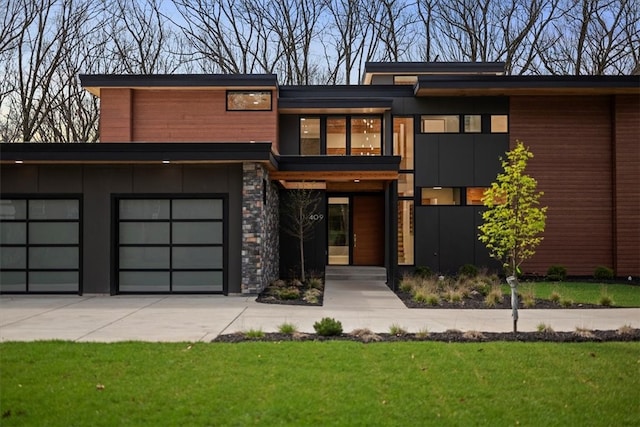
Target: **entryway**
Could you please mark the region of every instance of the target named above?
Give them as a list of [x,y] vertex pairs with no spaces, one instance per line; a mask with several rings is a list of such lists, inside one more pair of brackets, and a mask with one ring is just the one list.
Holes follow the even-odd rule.
[[385,215],[383,194],[366,194],[328,195],[328,265],[384,266],[384,225]]

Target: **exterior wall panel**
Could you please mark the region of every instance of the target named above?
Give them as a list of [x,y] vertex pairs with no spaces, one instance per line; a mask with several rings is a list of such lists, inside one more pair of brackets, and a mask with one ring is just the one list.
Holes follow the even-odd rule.
[[132,90],[125,88],[101,88],[100,111],[100,139],[104,142],[130,142],[132,138]]
[[538,189],[545,193],[540,203],[549,207],[544,241],[538,248],[535,256],[524,265],[523,272],[544,275],[550,265],[558,264],[566,267],[569,275],[592,275],[597,265],[613,267],[613,206],[611,100],[608,96],[558,97],[511,97],[510,122],[510,145],[514,146],[516,140],[522,140],[531,150],[535,157],[529,162],[528,173],[538,180]]
[[272,111],[226,111],[226,90],[135,90],[133,100],[133,142],[245,142],[253,140],[273,142],[277,153],[277,103],[274,96]]
[[615,96],[615,103],[615,195],[616,267],[617,276],[640,275],[640,98],[633,96]]

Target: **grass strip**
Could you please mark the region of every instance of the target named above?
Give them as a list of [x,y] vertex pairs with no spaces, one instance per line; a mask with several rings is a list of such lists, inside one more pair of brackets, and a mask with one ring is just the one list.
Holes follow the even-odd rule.
[[54,342],[0,343],[1,426],[28,425],[74,426],[205,425],[424,425],[432,424],[477,425],[633,425],[640,419],[640,343],[592,343],[570,344],[534,343],[485,343],[469,344],[421,343],[287,342],[277,343],[259,342],[236,344],[177,343],[159,344],[134,342],[109,344]]
[[[621,284],[603,284],[583,282],[524,282],[517,288],[522,295],[529,290],[533,290],[537,298],[548,299],[554,291],[560,294],[561,298],[571,300],[576,303],[600,304],[600,296],[607,295],[612,298],[614,305],[622,307],[640,307],[640,286]],[[510,289],[508,285],[503,285],[502,289],[505,294],[510,294]]]

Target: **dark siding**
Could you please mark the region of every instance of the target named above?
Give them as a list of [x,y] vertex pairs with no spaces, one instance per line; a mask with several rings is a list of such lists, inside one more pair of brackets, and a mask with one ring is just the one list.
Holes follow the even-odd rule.
[[415,211],[415,265],[429,267],[434,273],[440,270],[439,226],[439,208],[416,206]]
[[473,185],[474,165],[474,143],[473,136],[469,135],[456,134],[454,135],[439,135],[439,176],[438,185],[445,187],[464,187]]
[[431,187],[439,185],[439,145],[437,142],[437,136],[433,136],[422,134],[417,134],[414,141],[415,161],[415,185],[418,187]]
[[104,166],[100,165],[76,166],[50,166],[8,165],[1,168],[2,192],[7,194],[68,193],[83,193],[83,292],[88,293],[111,293],[112,251],[112,194],[145,193],[229,193],[229,250],[228,289],[230,293],[240,293],[242,232],[241,228],[242,186],[242,165],[208,166]]
[[279,132],[280,136],[279,140],[280,154],[285,155],[299,155],[299,115],[280,115],[279,120]]
[[[326,192],[318,191],[321,200],[314,212],[323,216],[322,220],[317,221],[315,226],[306,239],[304,244],[305,266],[306,273],[317,274],[324,273],[327,255],[326,254],[327,243],[326,230]],[[300,265],[299,244],[297,238],[288,234],[284,231],[283,222],[288,220],[286,214],[288,199],[288,190],[280,190],[280,219],[281,223],[280,232],[280,275],[287,278],[300,277]]]
[[449,274],[455,274],[463,264],[474,264],[474,258],[475,234],[473,215],[474,211],[474,207],[448,206],[443,207],[437,207],[440,215],[440,254],[439,258],[440,264],[439,272]]
[[477,187],[488,187],[496,178],[501,169],[500,157],[504,158],[509,148],[508,135],[498,135],[485,134],[474,136],[474,161],[473,159],[474,170],[473,185]]

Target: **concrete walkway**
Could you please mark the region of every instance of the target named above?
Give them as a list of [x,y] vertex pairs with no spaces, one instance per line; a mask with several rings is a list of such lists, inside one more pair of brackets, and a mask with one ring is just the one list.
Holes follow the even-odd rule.
[[[131,340],[150,341],[210,341],[220,334],[255,329],[271,332],[284,322],[295,323],[302,332],[313,332],[313,323],[323,317],[332,317],[342,322],[345,332],[358,328],[368,328],[376,332],[387,332],[392,324],[398,324],[413,333],[424,328],[434,333],[450,329],[506,332],[512,329],[511,310],[409,309],[381,282],[328,280],[326,285],[324,307],[306,307],[255,303],[255,297],[225,296],[103,296],[92,295],[80,296],[7,295],[0,297],[0,341],[27,341],[56,339],[76,341],[110,342]],[[616,329],[625,324],[640,329],[640,308],[624,309],[520,310],[519,331],[534,331],[541,321],[558,331],[573,331],[577,327],[592,329]]]

